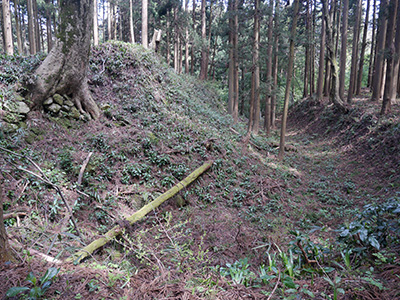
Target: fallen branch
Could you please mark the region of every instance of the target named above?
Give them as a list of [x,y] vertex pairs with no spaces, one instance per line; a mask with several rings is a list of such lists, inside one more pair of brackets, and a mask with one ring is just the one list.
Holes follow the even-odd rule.
[[20,250],[25,250],[29,251],[29,254],[33,256],[37,256],[50,263],[59,264],[63,263],[62,262],[62,261],[58,259],[40,252],[36,250],[22,245],[18,242],[15,240],[10,240],[10,243],[12,247],[18,249],[20,253],[21,252],[23,252]]
[[90,152],[82,165],[80,171],[78,178],[77,185],[80,186],[82,182],[84,172],[86,168],[93,153],[94,152]]
[[5,220],[13,218],[21,217],[22,216],[26,216],[27,214],[27,212],[11,212],[13,213],[8,213],[3,215],[3,219]]
[[300,249],[302,253],[307,265],[315,264],[318,262],[315,260],[310,260],[307,255],[304,249],[301,244],[301,240],[297,241],[297,245]]
[[[155,200],[144,206],[138,211],[126,219],[129,223],[131,225],[138,221],[148,214],[148,213],[162,204],[162,203],[171,198],[195,180],[212,166],[213,161],[208,161],[201,166],[184,179],[177,184],[166,192],[159,196]],[[121,234],[122,234],[124,228],[120,225],[116,225],[110,230],[106,233],[100,238],[94,241],[68,258],[67,257],[66,262],[73,262],[76,264],[80,263],[83,259],[89,256],[96,250],[103,246]]]

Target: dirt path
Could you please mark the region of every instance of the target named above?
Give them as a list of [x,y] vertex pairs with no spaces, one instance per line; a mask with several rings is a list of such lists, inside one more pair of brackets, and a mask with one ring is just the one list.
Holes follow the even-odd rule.
[[288,142],[294,145],[298,151],[287,154],[286,163],[300,172],[301,176],[294,185],[293,191],[298,203],[295,208],[300,218],[300,223],[305,229],[326,224],[330,227],[336,227],[357,214],[364,205],[373,202],[382,202],[395,193],[387,178],[380,178],[380,171],[371,163],[367,163],[359,156],[350,153],[346,149],[335,144],[332,140],[310,135],[298,130],[291,128],[288,134]]

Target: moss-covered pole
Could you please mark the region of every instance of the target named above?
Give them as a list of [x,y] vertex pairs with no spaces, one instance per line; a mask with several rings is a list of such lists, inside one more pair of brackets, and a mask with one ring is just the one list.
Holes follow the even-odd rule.
[[[201,166],[184,179],[177,184],[166,192],[158,197],[150,203],[144,206],[138,211],[126,219],[131,225],[141,219],[154,209],[186,187],[195,180],[212,166],[213,161],[208,161]],[[96,250],[115,238],[122,233],[123,229],[120,225],[116,225],[103,236],[100,238],[94,241],[73,255],[66,259],[66,262],[73,262],[76,264],[80,263],[82,260],[90,255]]]

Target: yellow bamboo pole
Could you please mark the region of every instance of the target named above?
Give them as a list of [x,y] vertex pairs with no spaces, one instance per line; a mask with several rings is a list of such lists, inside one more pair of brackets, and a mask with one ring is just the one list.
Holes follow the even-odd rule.
[[[158,197],[150,203],[144,206],[138,211],[126,219],[131,225],[141,219],[154,209],[159,206],[164,202],[169,199],[175,195],[181,190],[186,187],[195,180],[203,173],[209,169],[212,165],[214,161],[208,161],[201,166],[184,179],[177,184],[166,192]],[[93,252],[118,236],[122,233],[123,229],[120,225],[116,225],[103,236],[96,240],[66,259],[66,262],[73,262],[74,264],[78,264],[85,258],[92,254]]]

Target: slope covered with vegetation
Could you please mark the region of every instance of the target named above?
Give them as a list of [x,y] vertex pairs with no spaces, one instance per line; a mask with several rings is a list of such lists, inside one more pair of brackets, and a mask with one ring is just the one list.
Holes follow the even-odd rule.
[[[90,88],[103,113],[99,120],[87,122],[83,118],[76,120],[68,114],[45,112],[30,112],[14,131],[2,126],[0,146],[5,210],[7,230],[17,261],[0,267],[0,294],[2,298],[10,287],[21,286],[33,288],[24,278],[32,271],[38,279],[51,267],[61,268],[44,296],[53,299],[244,299],[293,299],[297,297],[321,299],[355,298],[372,299],[399,296],[396,286],[400,272],[399,259],[399,177],[393,163],[386,166],[384,176],[391,172],[392,176],[383,184],[374,171],[364,175],[366,163],[339,147],[334,147],[318,129],[313,134],[303,130],[309,125],[322,126],[333,112],[327,110],[306,121],[312,108],[306,101],[293,110],[290,137],[291,146],[284,163],[276,160],[277,134],[270,137],[254,136],[246,144],[244,124],[235,125],[225,110],[224,91],[189,76],[177,75],[153,53],[135,45],[113,42],[93,48],[90,63]],[[213,161],[213,167],[190,186],[132,226],[123,220],[177,183],[206,161]],[[10,88],[24,75],[26,81],[39,59],[15,59],[1,64],[2,112],[6,111],[4,104],[12,94]],[[44,254],[62,261],[109,230],[116,223],[125,228],[123,234],[102,248],[81,264],[51,263],[42,260]],[[397,120],[386,132],[392,138],[398,134]],[[84,171],[81,184],[77,183],[81,168],[90,153],[91,157]],[[348,121],[342,137],[361,123]],[[72,209],[74,225],[61,195]],[[396,152],[391,152],[392,161],[396,159]]]

